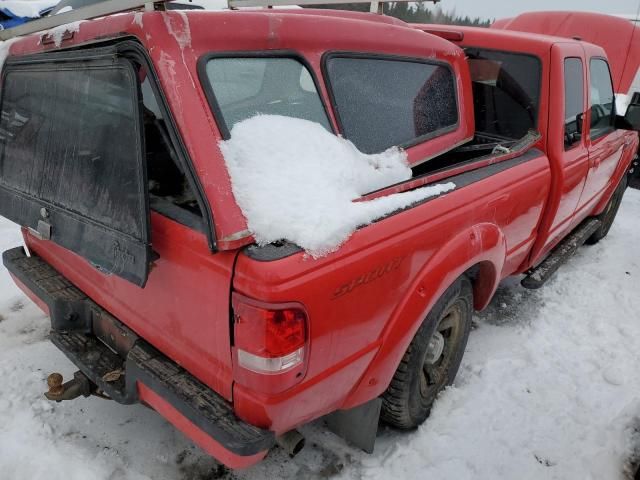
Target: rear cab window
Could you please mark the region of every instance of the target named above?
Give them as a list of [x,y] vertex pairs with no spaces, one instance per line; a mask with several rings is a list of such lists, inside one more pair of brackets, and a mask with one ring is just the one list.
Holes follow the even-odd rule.
[[325,74],[335,111],[344,136],[353,142],[358,149],[365,153],[377,153],[393,146],[408,147],[455,129],[458,123],[457,97],[453,72],[447,64],[417,59],[410,59],[382,56],[343,54],[329,54],[325,60]]
[[532,55],[468,47],[464,49],[468,57],[473,91],[476,128],[480,133],[512,139],[521,139],[531,130],[536,130],[540,98],[541,76],[542,71],[540,59]]
[[614,95],[610,71],[608,63],[603,58],[592,58],[590,61],[590,112],[591,116],[590,127],[590,138],[594,140],[614,130],[615,104]]

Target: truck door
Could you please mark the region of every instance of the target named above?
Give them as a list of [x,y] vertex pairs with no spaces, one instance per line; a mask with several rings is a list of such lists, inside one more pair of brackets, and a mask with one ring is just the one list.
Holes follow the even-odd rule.
[[591,57],[589,61],[589,95],[590,101],[588,137],[590,168],[581,202],[587,208],[583,214],[589,214],[589,209],[601,196],[610,181],[623,152],[623,139],[620,131],[616,131],[614,127],[615,111],[615,102],[609,65],[603,57]]
[[584,61],[584,50],[577,44],[561,44],[553,45],[551,52],[550,87],[550,106],[547,147],[552,173],[552,187],[544,219],[540,229],[540,241],[532,252],[532,259],[538,258],[555,245],[559,239],[572,228],[574,215],[583,189],[589,168],[588,151],[584,130],[585,124],[585,113],[587,109],[586,84],[586,75]]
[[139,119],[142,114],[137,99],[137,86],[135,72],[131,63],[108,48],[96,50],[96,56],[80,60],[74,52],[32,55],[7,60],[3,72],[0,129],[0,214],[31,231],[37,238],[57,244],[84,258],[100,271],[121,277],[138,286],[144,286],[147,279],[151,254],[148,199],[143,139]]
[[[550,124],[550,131],[562,132],[562,137],[550,134],[549,140],[555,142],[550,151],[557,150],[562,170],[560,192],[561,197],[556,217],[553,225],[559,229],[569,228],[583,190],[589,166],[588,161],[588,151],[584,131],[584,114],[586,110],[585,80],[586,76],[582,58],[578,55],[583,53],[576,49],[575,56],[566,56],[562,63],[562,70],[564,75],[562,83],[563,103],[563,116],[551,115],[556,117]],[[553,121],[562,122],[556,130],[553,125]]]

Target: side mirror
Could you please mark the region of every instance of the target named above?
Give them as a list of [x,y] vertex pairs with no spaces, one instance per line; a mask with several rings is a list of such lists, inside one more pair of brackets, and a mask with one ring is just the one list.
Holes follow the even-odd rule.
[[616,126],[618,128],[631,130],[640,131],[640,93],[635,93],[631,101],[628,106],[624,117],[617,117]]
[[570,148],[577,143],[581,141],[582,136],[584,113],[580,113],[576,115],[574,120],[568,121],[565,125],[565,136],[564,140],[565,150]]
[[583,127],[584,113],[580,113],[576,115],[576,133],[578,133],[580,137],[581,136],[583,131]]
[[628,106],[627,111],[624,117],[625,122],[629,125],[632,130],[640,131],[640,103],[636,104],[633,103]]

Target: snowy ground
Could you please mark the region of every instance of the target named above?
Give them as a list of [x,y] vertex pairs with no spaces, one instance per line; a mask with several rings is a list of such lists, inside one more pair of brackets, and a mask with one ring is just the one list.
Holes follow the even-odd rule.
[[[244,472],[228,473],[217,465],[153,412],[141,406],[127,407],[99,399],[84,399],[52,405],[42,398],[46,375],[54,370],[70,375],[75,369],[47,340],[47,320],[14,286],[4,270],[0,275],[0,478],[13,480],[102,479],[324,478],[334,476],[347,479],[375,478],[486,479],[625,479],[623,469],[635,442],[640,443],[640,191],[629,190],[610,236],[595,247],[585,247],[541,290],[533,292],[522,289],[516,279],[503,284],[489,309],[476,317],[476,323],[456,386],[441,394],[429,420],[418,431],[406,434],[382,428],[374,455],[366,455],[351,448],[317,424],[304,428],[308,446],[292,461],[277,451],[261,464]],[[20,243],[16,227],[0,220],[0,250]]]

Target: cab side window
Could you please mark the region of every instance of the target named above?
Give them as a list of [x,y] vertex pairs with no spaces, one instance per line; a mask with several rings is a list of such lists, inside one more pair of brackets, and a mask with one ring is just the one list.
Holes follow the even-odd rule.
[[614,96],[611,77],[609,67],[607,63],[604,59],[594,58],[590,62],[590,71],[591,81],[590,94],[591,120],[590,125],[591,129],[590,138],[594,139],[612,131],[615,113],[614,108]]
[[202,228],[202,214],[194,191],[188,181],[181,162],[169,134],[169,127],[152,86],[150,76],[142,65],[138,71],[143,107],[143,115],[145,150],[148,176],[149,199],[151,209],[178,222],[190,227],[198,229]]
[[582,137],[583,107],[584,90],[583,69],[582,59],[578,58],[566,58],[564,64],[564,86],[565,104],[564,108],[565,122],[564,130],[565,151],[580,143]]
[[455,79],[449,66],[418,59],[382,58],[346,54],[330,56],[326,62],[326,72],[338,117],[345,137],[364,153],[378,153],[392,146],[409,146],[451,131],[458,122],[458,112]]

